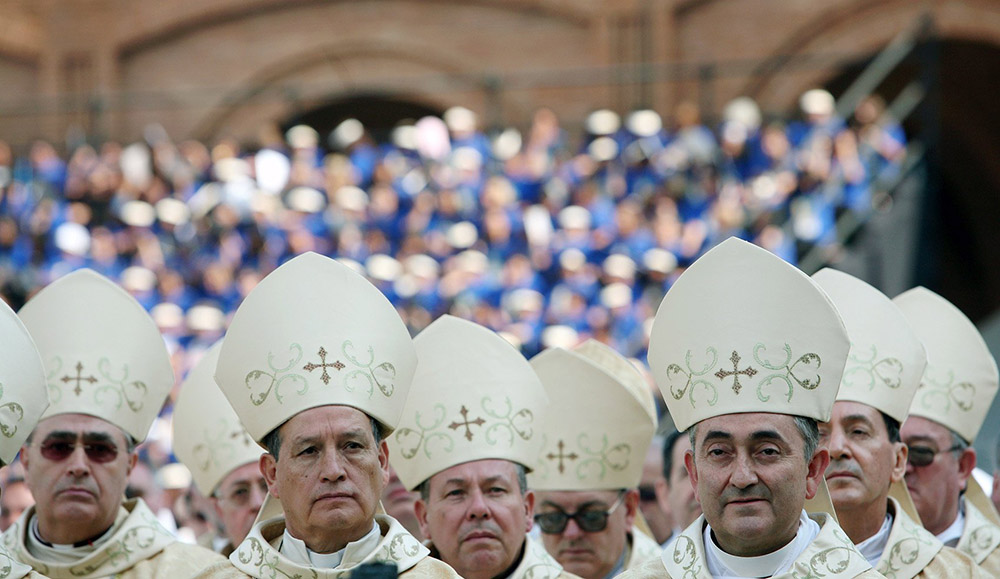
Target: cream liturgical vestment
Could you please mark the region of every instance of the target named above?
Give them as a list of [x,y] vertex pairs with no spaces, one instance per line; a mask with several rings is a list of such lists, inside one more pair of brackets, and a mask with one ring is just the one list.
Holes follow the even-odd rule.
[[662,547],[651,538],[634,526],[633,527],[628,537],[629,543],[629,554],[624,566],[624,571],[637,568],[650,560],[654,560],[659,558],[663,551]]
[[[178,542],[157,520],[155,516],[141,499],[133,499],[122,504],[126,514],[112,531],[112,536],[74,562],[54,562],[47,558],[43,560],[29,550],[30,519],[34,514],[34,507],[27,510],[2,536],[4,545],[17,559],[52,579],[94,579],[113,576],[124,579],[169,579],[189,577],[207,566],[222,560],[221,556],[203,548]],[[74,558],[73,552],[69,551],[66,558]]]
[[270,579],[278,577],[321,579],[347,579],[361,564],[377,562],[396,564],[399,575],[409,578],[454,578],[459,576],[450,567],[434,558],[428,557],[429,550],[407,531],[394,519],[385,515],[375,515],[381,537],[375,549],[366,553],[348,552],[336,568],[319,568],[294,562],[280,552],[285,528],[283,516],[256,524],[238,549],[231,554],[229,562],[212,566],[196,577],[209,578],[233,578],[252,577],[260,579]]
[[967,554],[991,577],[1000,577],[1000,530],[978,507],[968,500],[963,499],[965,503],[965,525],[962,535],[956,548],[960,551]]
[[[828,514],[818,513],[809,515],[820,527],[819,533],[796,558],[788,572],[772,576],[777,579],[802,579],[877,578],[882,576],[871,567],[845,534]],[[660,558],[649,561],[635,569],[628,570],[618,577],[624,579],[653,578],[706,579],[713,577],[709,571],[704,541],[705,519],[702,515],[664,550]]]
[[889,498],[890,510],[893,515],[893,524],[884,550],[875,569],[890,579],[926,579],[960,577],[986,577],[991,576],[982,573],[968,556],[956,550],[945,546],[932,534],[906,514],[895,499]]

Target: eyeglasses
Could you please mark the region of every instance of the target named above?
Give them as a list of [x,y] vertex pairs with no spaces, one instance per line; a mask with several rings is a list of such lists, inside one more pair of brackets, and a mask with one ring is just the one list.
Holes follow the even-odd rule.
[[621,491],[615,503],[610,509],[605,511],[594,509],[581,510],[571,514],[561,510],[553,512],[535,514],[534,519],[544,534],[559,534],[565,531],[569,520],[573,519],[582,531],[590,533],[603,531],[607,525],[609,515],[615,511],[624,501],[625,491]]
[[266,496],[268,492],[268,488],[265,479],[260,479],[256,484],[249,482],[241,483],[234,485],[223,492],[221,489],[216,494],[216,498],[223,500],[238,506],[243,506],[248,505],[253,494],[254,485],[258,487],[262,494]]
[[639,498],[640,502],[652,502],[657,500],[657,499],[654,487],[644,486],[638,487],[639,494]]
[[912,465],[916,467],[922,467],[930,465],[935,459],[936,455],[954,451],[961,450],[965,447],[961,445],[955,445],[944,450],[936,450],[932,448],[924,446],[909,446],[908,456],[907,461]]
[[[89,460],[99,463],[107,463],[112,461],[118,456],[118,449],[116,445],[110,442],[102,440],[92,440],[82,439],[82,446]],[[62,461],[72,455],[78,445],[77,440],[46,440],[40,444],[40,453],[44,458],[54,461]]]

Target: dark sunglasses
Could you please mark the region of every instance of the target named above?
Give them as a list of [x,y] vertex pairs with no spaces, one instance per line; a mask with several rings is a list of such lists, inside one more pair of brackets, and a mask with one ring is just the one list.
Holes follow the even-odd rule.
[[[118,456],[118,447],[112,443],[105,441],[83,441],[82,445],[86,455],[92,462],[105,463],[113,461]],[[62,461],[69,457],[75,450],[77,446],[77,441],[63,440],[47,440],[40,444],[40,453],[46,459],[54,461]]]
[[916,467],[922,467],[930,465],[935,459],[936,455],[947,452],[951,452],[963,449],[962,445],[956,445],[944,450],[936,450],[932,448],[923,446],[909,446],[907,462]]
[[623,502],[625,494],[623,490],[613,506],[607,510],[590,509],[578,511],[574,513],[567,513],[561,510],[553,512],[534,514],[534,520],[544,534],[559,534],[565,531],[569,520],[573,519],[582,531],[590,533],[603,531],[607,525],[609,515],[615,511]]
[[639,498],[640,502],[651,502],[657,500],[655,489],[652,487],[638,486]]

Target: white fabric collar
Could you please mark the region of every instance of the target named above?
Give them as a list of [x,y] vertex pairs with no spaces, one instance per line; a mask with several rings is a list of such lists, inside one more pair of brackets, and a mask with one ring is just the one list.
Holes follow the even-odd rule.
[[874,569],[881,558],[888,541],[893,525],[893,518],[892,514],[888,512],[881,527],[873,536],[857,544],[857,548]]
[[97,539],[89,544],[77,547],[71,544],[46,544],[40,536],[38,530],[38,520],[37,513],[31,518],[26,536],[26,546],[30,554],[41,560],[54,563],[65,564],[75,563],[98,550],[111,538],[124,523],[129,515],[128,510],[120,506],[115,520],[111,527]]
[[965,526],[964,501],[960,500],[958,513],[954,522],[942,532],[936,536],[939,540],[947,546],[955,547],[962,535]]
[[333,553],[317,553],[310,550],[303,541],[291,535],[286,527],[283,534],[281,545],[279,549],[280,553],[295,563],[305,566],[326,569],[333,569],[339,566],[344,559],[355,560],[361,560],[376,548],[381,538],[381,533],[377,522],[373,522],[373,527],[371,531],[360,539],[349,543],[342,549]]
[[738,579],[745,578],[771,577],[785,572],[790,569],[795,560],[819,534],[820,528],[818,524],[810,519],[804,509],[800,515],[800,522],[798,530],[793,540],[783,547],[771,553],[755,557],[739,557],[728,554],[717,546],[711,534],[711,527],[706,523],[704,533],[704,542],[708,569],[713,577]]

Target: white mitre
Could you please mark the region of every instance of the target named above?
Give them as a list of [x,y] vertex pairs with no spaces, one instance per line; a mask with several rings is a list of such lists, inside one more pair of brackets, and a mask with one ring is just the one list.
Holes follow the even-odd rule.
[[392,304],[369,282],[346,265],[312,252],[293,258],[267,276],[247,296],[235,314],[221,348],[214,377],[246,429],[257,443],[273,430],[303,410],[326,405],[344,405],[358,409],[379,422],[386,435],[396,428],[416,368],[416,356],[410,335]]
[[174,455],[190,470],[195,484],[204,496],[212,496],[221,481],[232,471],[248,463],[257,463],[263,451],[247,433],[233,409],[215,382],[213,376],[223,342],[219,341],[206,351],[184,381],[177,396],[172,417]]
[[50,405],[41,418],[76,413],[91,415],[118,426],[138,442],[143,441],[174,383],[174,376],[165,342],[152,318],[135,299],[112,281],[91,270],[85,269],[68,274],[45,287],[19,311],[19,316],[33,338],[46,368]]
[[762,412],[801,416],[828,422],[840,383],[850,344],[843,322],[828,296],[805,274],[764,249],[732,237],[703,255],[678,278],[661,302],[652,326],[648,357],[650,367],[677,428],[682,431],[704,419],[727,414]]
[[469,321],[446,315],[426,327],[414,340],[418,362],[410,392],[397,429],[388,439],[390,461],[407,489],[411,490],[434,475],[458,464],[485,459],[500,459],[518,463],[530,470],[539,452],[540,444],[539,425],[544,422],[549,401],[544,388],[526,359],[504,339],[493,331]]
[[45,373],[42,362],[34,342],[22,322],[6,303],[0,300],[0,343],[4,344],[0,358],[0,466],[10,464],[49,404]]
[[905,421],[912,400],[927,362],[927,356],[923,346],[900,309],[885,295],[860,279],[832,269],[823,269],[811,277],[824,290],[837,308],[844,322],[851,342],[851,346],[837,399],[864,403],[877,409],[901,423]]
[[549,348],[530,360],[555,407],[540,427],[543,438],[541,451],[535,462],[535,469],[529,476],[529,487],[535,490],[610,490],[637,487],[641,478],[643,463],[656,426],[655,415],[651,416],[648,407],[633,390],[615,375],[583,354],[558,348]]
[[[874,408],[902,424],[905,420],[927,363],[927,356],[922,344],[910,326],[901,310],[883,293],[861,280],[845,273],[830,269],[823,269],[811,277],[825,291],[837,308],[843,320],[852,344],[837,399],[862,403]],[[890,496],[895,497],[911,517],[919,521],[919,516],[903,480],[890,484]]]
[[939,423],[951,429],[971,444],[975,439],[984,421],[998,389],[998,372],[996,363],[980,333],[968,318],[950,302],[927,289],[919,287],[907,291],[892,300],[900,308],[926,349],[927,365],[910,409],[910,416],[921,416]]

